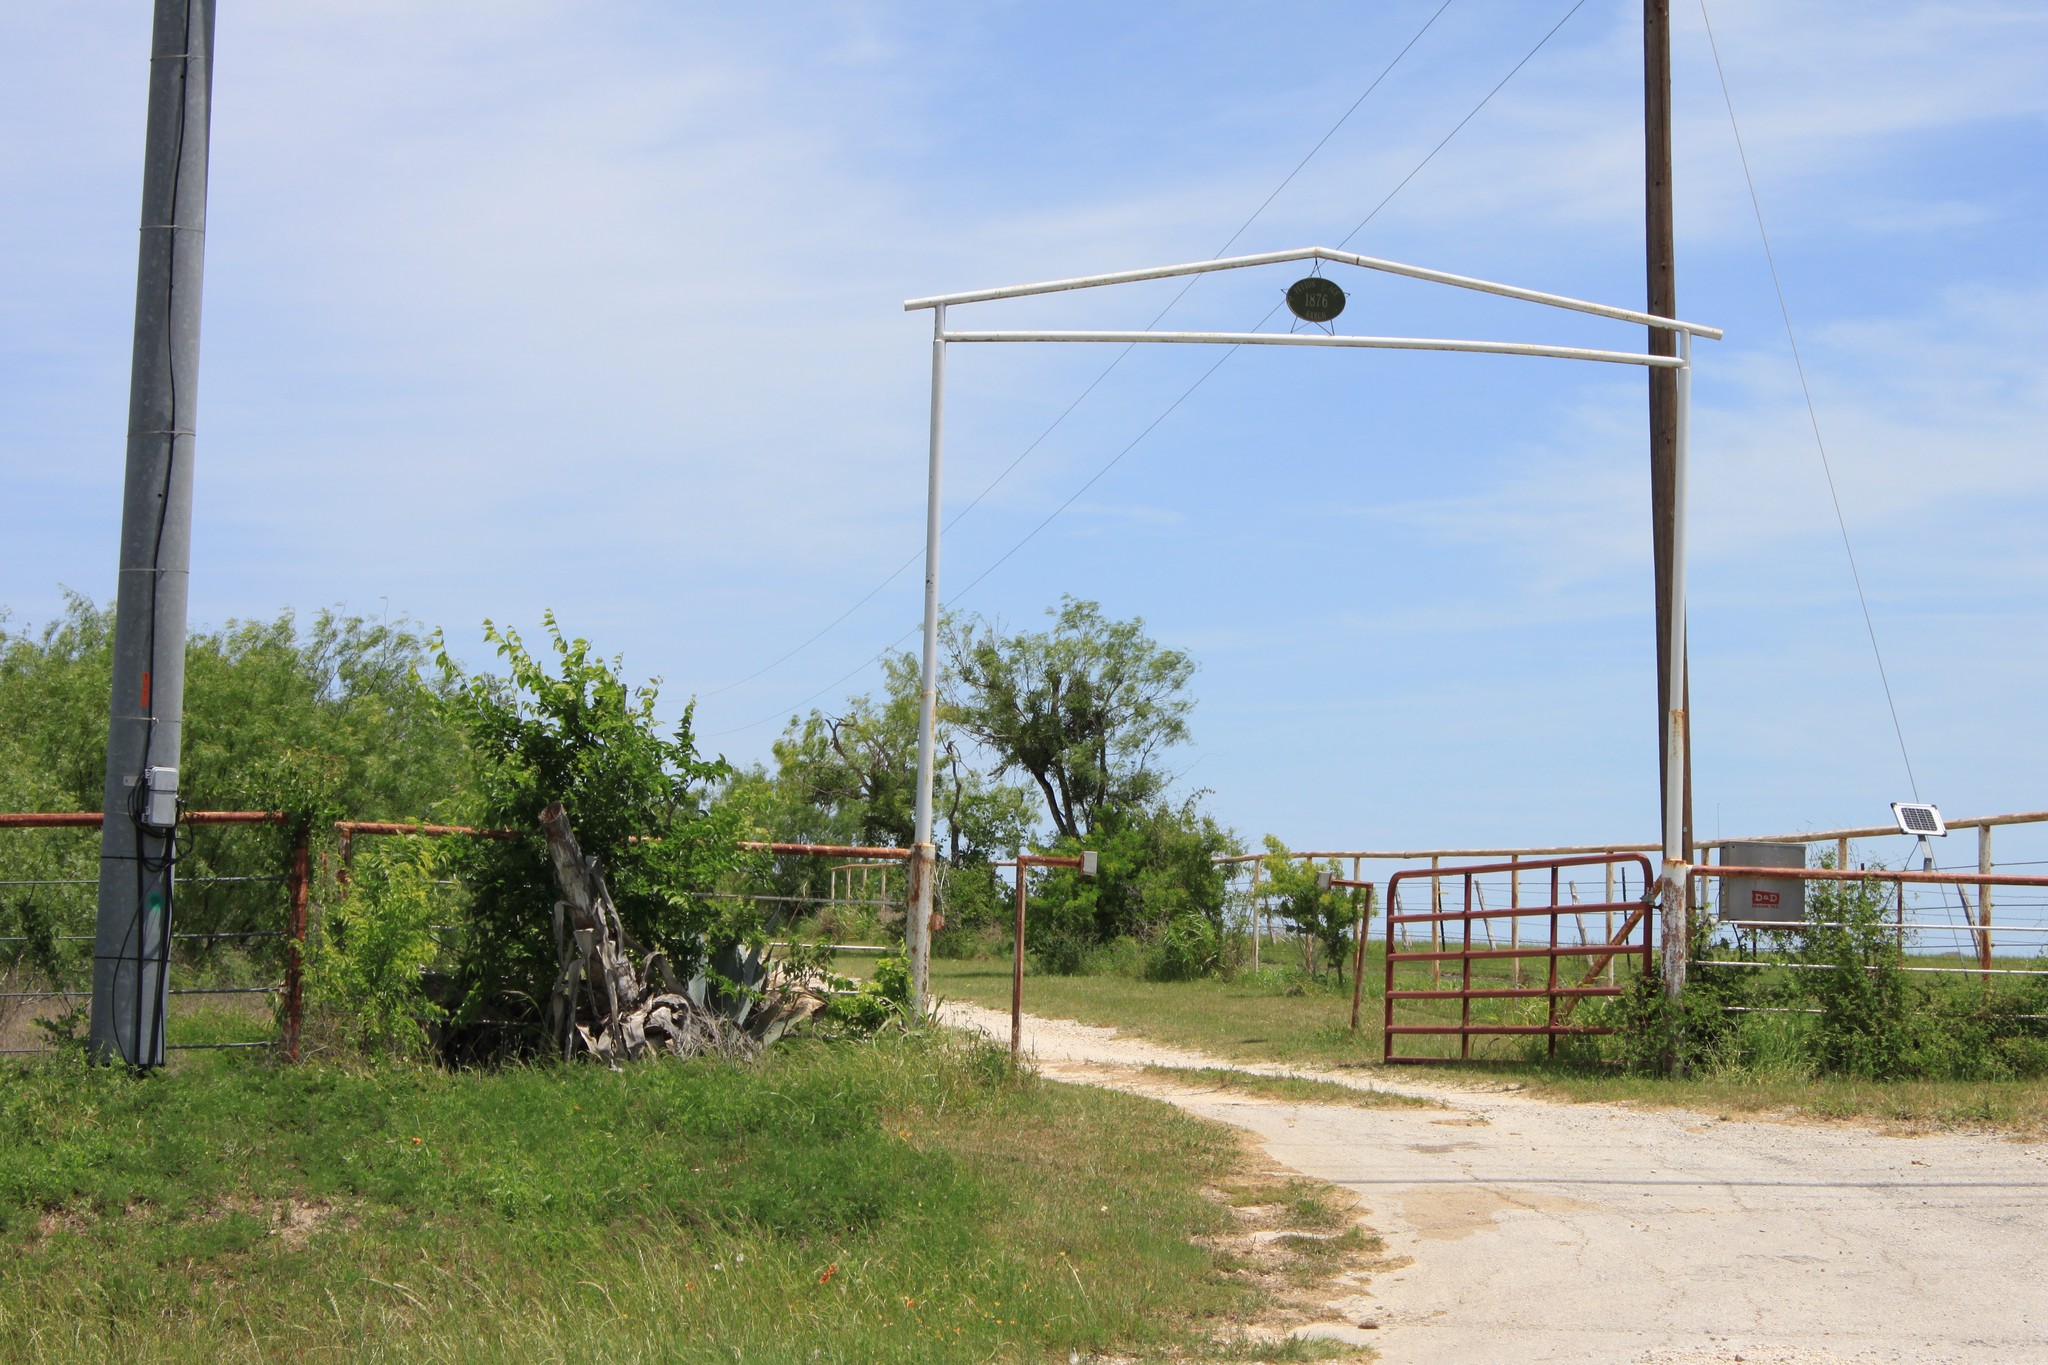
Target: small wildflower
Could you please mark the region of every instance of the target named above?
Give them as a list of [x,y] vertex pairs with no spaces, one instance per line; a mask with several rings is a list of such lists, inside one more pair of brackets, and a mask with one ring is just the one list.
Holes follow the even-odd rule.
[[822,1285],[829,1282],[836,1273],[837,1269],[836,1262],[828,1266],[821,1274],[818,1279],[818,1283]]

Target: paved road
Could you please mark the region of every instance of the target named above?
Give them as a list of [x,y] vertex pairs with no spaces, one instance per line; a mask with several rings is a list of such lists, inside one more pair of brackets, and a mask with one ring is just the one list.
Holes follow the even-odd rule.
[[[1025,1043],[1046,1073],[1158,1094],[1193,1112],[1257,1133],[1277,1163],[1358,1192],[1370,1227],[1413,1263],[1375,1278],[1367,1298],[1335,1307],[1381,1324],[1367,1336],[1391,1365],[1699,1364],[1820,1365],[1830,1362],[2048,1362],[2048,1147],[1985,1135],[1885,1136],[1850,1127],[1735,1120],[1679,1111],[1552,1103],[1507,1090],[1473,1090],[1403,1072],[1362,1081],[1356,1074],[1303,1072],[1342,1083],[1431,1096],[1446,1108],[1365,1108],[1280,1103],[1103,1071],[1101,1067],[1229,1065],[1072,1022],[1027,1018]],[[1008,1037],[1008,1015],[951,1004],[949,1021]]]

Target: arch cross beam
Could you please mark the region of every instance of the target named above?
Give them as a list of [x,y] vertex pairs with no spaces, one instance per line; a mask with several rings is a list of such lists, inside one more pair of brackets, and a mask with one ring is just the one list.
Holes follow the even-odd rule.
[[[928,983],[931,897],[935,868],[933,817],[945,353],[950,343],[1073,343],[1304,346],[1518,355],[1675,370],[1677,436],[1675,452],[1673,566],[1668,584],[1670,692],[1662,798],[1666,834],[1661,892],[1668,985],[1682,980],[1687,942],[1686,868],[1679,838],[1687,713],[1682,709],[1685,654],[1685,518],[1692,340],[1724,336],[1716,327],[1324,247],[1303,248],[925,297],[906,301],[904,310],[933,312],[932,370],[923,628],[915,829],[906,938],[910,956],[913,1015],[921,1017]],[[1308,333],[1027,330],[947,330],[947,311],[951,307],[1301,261],[1324,261],[1633,324],[1674,334],[1676,356],[1535,343]]]

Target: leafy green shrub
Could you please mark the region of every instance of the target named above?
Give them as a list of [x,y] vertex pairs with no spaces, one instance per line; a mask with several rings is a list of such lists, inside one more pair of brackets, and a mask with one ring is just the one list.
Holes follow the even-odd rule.
[[1738,1061],[1743,1014],[1738,1011],[1753,999],[1753,981],[1743,968],[1717,966],[1708,958],[1715,927],[1701,915],[1692,922],[1689,967],[1683,1004],[1675,1005],[1666,998],[1661,963],[1630,978],[1621,996],[1592,998],[1576,1013],[1577,1023],[1603,1025],[1615,1031],[1602,1040],[1573,1041],[1565,1050],[1572,1055],[1618,1062],[1631,1071],[1656,1073],[1675,1068],[1686,1073],[1723,1068]]
[[1820,1070],[1880,1080],[1897,1079],[1914,1073],[1923,991],[1903,971],[1903,951],[1896,931],[1886,923],[1887,887],[1876,880],[1819,884],[1809,889],[1806,928],[1799,956],[1803,964],[1833,969],[1797,972],[1802,993],[1820,1011],[1809,1043]]
[[934,906],[944,915],[948,929],[967,929],[1007,928],[1012,921],[1014,906],[1013,889],[999,878],[991,864],[980,861],[953,862],[942,859],[938,864]]
[[1120,935],[1105,943],[1094,946],[1085,954],[1081,970],[1084,974],[1100,976],[1118,976],[1137,980],[1145,975],[1148,957],[1147,947],[1132,935]]
[[1170,921],[1154,946],[1147,964],[1146,976],[1159,981],[1182,981],[1199,979],[1215,975],[1221,968],[1223,948],[1222,934],[1216,924],[1200,914],[1183,914]]
[[[1962,1080],[2018,1080],[2048,1075],[2048,1019],[2042,1019],[2048,1001],[2048,982],[2037,978],[2021,989],[1985,994],[1969,981],[1952,990],[1926,993],[1928,997],[1916,1017],[1910,1065],[1915,1074]],[[2048,966],[2048,961],[2036,959],[2035,968]]]
[[418,1056],[427,1052],[430,1029],[445,1018],[445,1011],[426,996],[424,976],[441,951],[435,923],[450,912],[436,883],[446,878],[452,850],[429,839],[403,838],[376,841],[355,858],[349,896],[327,907],[320,935],[309,947],[306,992],[340,1042],[363,1051]]
[[1233,837],[1190,800],[1178,806],[1165,803],[1149,808],[1113,807],[1102,810],[1093,829],[1083,838],[1058,840],[1056,851],[1067,855],[1091,848],[1099,853],[1099,875],[1090,879],[1068,870],[1056,871],[1033,884],[1030,931],[1032,950],[1048,960],[1080,960],[1074,948],[1054,946],[1053,939],[1071,936],[1085,945],[1107,943],[1122,935],[1151,940],[1183,914],[1201,914],[1221,928],[1225,893],[1224,875],[1214,856],[1237,851]]
[[1321,889],[1318,878],[1324,873],[1336,875],[1342,870],[1336,860],[1328,860],[1319,868],[1309,861],[1292,858],[1284,842],[1269,834],[1265,838],[1263,901],[1314,948],[1309,964],[1312,974],[1318,962],[1333,967],[1341,979],[1354,949],[1354,935],[1362,910],[1369,908],[1359,889]]
[[[335,818],[386,820],[446,819],[468,778],[466,741],[415,673],[432,656],[416,626],[401,616],[383,622],[327,611],[298,615],[288,611],[269,621],[229,621],[217,629],[195,628],[188,638],[180,783],[188,809],[286,810],[321,831]],[[102,802],[115,609],[67,592],[63,614],[37,631],[14,631],[0,618],[0,810],[97,810]],[[262,933],[282,928],[280,899],[271,878],[284,870],[292,833],[285,825],[186,828],[180,840],[175,918],[179,933]],[[0,837],[0,881],[97,876],[97,832],[46,830]],[[246,939],[235,943],[180,941],[179,967],[232,953],[258,956],[259,979],[275,980],[281,965],[278,940]],[[61,913],[61,934],[91,933],[90,887],[41,906]],[[67,959],[89,964],[90,944],[65,944]]]
[[1814,884],[1809,888],[1804,926],[1766,934],[1751,962],[1783,963],[1785,972],[1712,962],[1712,928],[1695,925],[1692,966],[1682,1011],[1664,1002],[1658,973],[1640,976],[1622,998],[1588,1003],[1579,1018],[1616,1028],[1611,1038],[1570,1044],[1578,1058],[1618,1061],[1634,1070],[1659,1070],[1671,1059],[1687,1069],[1779,1078],[1830,1074],[1873,1080],[2008,1080],[2048,1074],[2048,980],[1986,993],[1965,976],[1927,985],[1906,972],[1906,946],[1894,921],[1890,887],[1877,875],[1867,880]]
[[875,942],[883,930],[874,906],[844,905],[827,903],[819,909],[811,925],[817,934],[830,942],[863,944]]
[[[825,1017],[860,1033],[871,1034],[890,1024],[907,1018],[910,1001],[910,977],[907,959],[901,956],[886,956],[877,961],[873,975],[855,989],[833,995],[829,1001]],[[842,981],[833,984],[853,985]]]
[[0,933],[6,941],[0,941],[0,963],[11,973],[27,967],[51,990],[68,989],[73,981],[90,981],[89,975],[72,971],[59,939],[60,926],[50,909],[33,894],[24,894],[10,901],[0,897]]
[[965,960],[987,957],[1008,957],[1013,947],[1013,934],[1010,930],[996,927],[958,927],[949,923],[943,931],[933,936],[931,949],[933,957],[939,959]]
[[688,707],[666,736],[655,719],[656,687],[629,688],[612,662],[594,656],[587,641],[566,637],[549,614],[546,621],[558,675],[529,653],[516,633],[485,627],[509,668],[509,680],[466,676],[443,649],[440,656],[449,713],[466,731],[477,757],[479,794],[469,822],[514,831],[515,839],[461,841],[455,864],[473,899],[470,929],[455,969],[466,1015],[546,998],[558,969],[550,924],[558,891],[537,816],[551,801],[561,801],[584,854],[599,859],[625,928],[647,948],[663,950],[685,979],[723,946],[764,939],[761,919],[752,901],[701,898],[742,865],[740,812],[733,808],[707,809],[706,785],[730,774],[728,764],[698,755]]
[[1068,926],[1043,929],[1027,928],[1027,949],[1037,970],[1048,975],[1076,975],[1082,972],[1093,942],[1084,932]]

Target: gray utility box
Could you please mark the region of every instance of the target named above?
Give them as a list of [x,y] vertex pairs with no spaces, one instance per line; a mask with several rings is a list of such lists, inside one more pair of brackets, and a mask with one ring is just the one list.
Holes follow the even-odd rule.
[[[1804,923],[1804,880],[1792,878],[1734,876],[1719,878],[1721,898],[1719,916],[1722,923],[1773,926],[1792,926]],[[1721,846],[1720,863],[1727,866],[1805,868],[1806,845],[1802,843],[1731,842]]]

